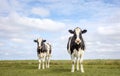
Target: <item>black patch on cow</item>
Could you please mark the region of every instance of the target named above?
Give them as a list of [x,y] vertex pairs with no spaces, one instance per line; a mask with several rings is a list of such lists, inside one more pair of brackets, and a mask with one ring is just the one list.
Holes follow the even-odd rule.
[[52,50],[51,45],[50,46],[49,44],[50,48],[49,54],[51,54]]
[[85,46],[82,36],[81,36],[80,40],[81,38],[81,43],[79,44],[75,43],[75,37],[73,36],[71,40],[70,48],[71,52],[72,55],[74,49],[76,49],[78,51],[80,49],[85,50]]
[[67,45],[67,51],[69,48],[70,41],[72,37],[69,37]]
[[44,42],[40,45],[42,46],[41,50],[38,46],[37,51],[38,54],[42,53],[47,52],[47,49],[44,43]]

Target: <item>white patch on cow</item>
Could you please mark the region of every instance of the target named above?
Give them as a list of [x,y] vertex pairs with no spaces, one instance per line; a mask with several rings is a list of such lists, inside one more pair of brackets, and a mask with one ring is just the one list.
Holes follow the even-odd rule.
[[80,65],[82,74],[84,72],[83,63],[82,65],[83,60],[84,50],[79,49],[79,50],[74,49],[72,54],[71,57],[72,61],[72,65],[71,72],[74,72],[75,68],[73,67],[75,67],[75,63],[77,63],[76,68],[78,72],[79,69],[79,63]]
[[[46,55],[46,53],[40,53],[39,55],[38,53],[39,63],[38,69],[41,69],[41,64],[42,66],[42,69],[46,68],[44,66]],[[42,64],[41,63],[42,61]]]
[[39,56],[37,57],[43,58],[47,56],[47,54],[45,53],[41,53],[37,55]]
[[37,39],[38,43],[38,47],[41,49],[42,48],[41,44],[43,39],[41,38],[39,38]]
[[81,31],[81,29],[77,27],[75,30],[75,32],[77,36],[76,40],[75,41],[78,45],[81,41],[79,37],[81,37],[79,35]]

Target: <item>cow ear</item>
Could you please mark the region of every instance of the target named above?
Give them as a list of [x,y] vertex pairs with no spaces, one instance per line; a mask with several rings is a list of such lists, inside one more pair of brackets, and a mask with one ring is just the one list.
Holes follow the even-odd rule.
[[46,42],[46,40],[43,40],[43,42]]
[[85,30],[82,31],[82,34],[87,32],[86,28]]
[[34,40],[34,42],[37,42],[37,40]]
[[72,34],[74,34],[74,31],[72,30],[67,30]]

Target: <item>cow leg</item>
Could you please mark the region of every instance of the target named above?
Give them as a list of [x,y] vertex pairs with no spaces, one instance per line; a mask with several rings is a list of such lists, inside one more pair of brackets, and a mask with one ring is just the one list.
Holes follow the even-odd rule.
[[84,73],[84,68],[83,67],[82,60],[80,60],[81,72]]
[[41,59],[39,58],[38,70],[39,69],[41,69]]
[[72,54],[71,56],[72,64],[71,72],[74,72],[75,68],[74,70],[75,62],[75,58]]
[[44,65],[45,61],[45,56],[42,60],[42,69],[45,69]]
[[79,65],[80,59],[81,58],[77,57],[77,65],[76,68],[78,72],[79,70]]
[[46,57],[46,68],[49,68],[49,64],[50,60],[49,57]]
[[80,57],[80,60],[81,72],[84,73],[83,62],[83,56],[84,52],[83,52]]
[[45,60],[46,64],[46,68],[48,68],[48,58],[46,56]]
[[50,63],[50,57],[48,57],[48,68],[51,66],[49,65]]

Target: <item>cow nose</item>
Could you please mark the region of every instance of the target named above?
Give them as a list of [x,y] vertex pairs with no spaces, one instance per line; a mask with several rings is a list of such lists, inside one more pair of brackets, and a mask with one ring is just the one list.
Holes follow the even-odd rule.
[[76,42],[78,45],[81,41],[80,40],[76,40]]
[[81,41],[78,40],[75,42],[79,43]]
[[80,41],[78,40],[75,42],[80,43]]

